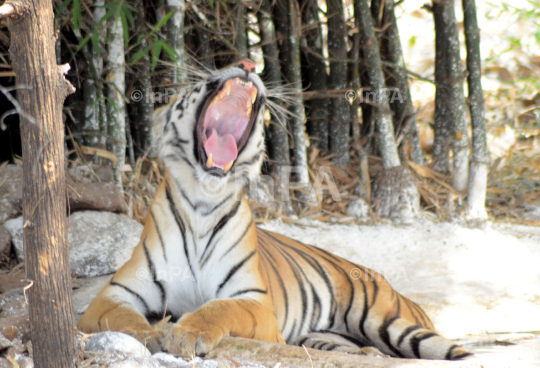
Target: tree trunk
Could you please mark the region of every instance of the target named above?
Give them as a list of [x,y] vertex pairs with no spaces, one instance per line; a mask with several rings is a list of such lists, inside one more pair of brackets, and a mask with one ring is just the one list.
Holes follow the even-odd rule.
[[126,125],[125,102],[124,98],[125,94],[125,69],[124,44],[122,28],[122,22],[118,13],[110,22],[109,37],[111,41],[109,50],[108,59],[109,77],[106,79],[110,81],[108,95],[109,103],[108,134],[111,141],[109,150],[113,152],[118,159],[117,164],[113,167],[114,179],[115,184],[123,194],[122,171],[125,163],[126,149]]
[[237,1],[234,3],[235,9],[234,13],[236,17],[234,24],[235,28],[235,46],[238,52],[237,61],[249,58],[248,57],[248,44],[246,26],[246,9],[242,1]]
[[487,217],[485,207],[488,167],[488,156],[486,140],[486,128],[484,112],[484,102],[481,78],[480,37],[480,32],[478,27],[475,0],[463,0],[464,23],[467,52],[468,88],[468,97],[470,109],[472,128],[472,159],[470,168],[470,172],[468,198],[468,212],[471,217],[482,219]]
[[[91,72],[86,77],[84,84],[84,104],[85,108],[84,113],[84,122],[83,127],[84,137],[84,145],[92,147],[96,146],[99,142],[100,124],[100,106],[98,98],[97,84]],[[96,58],[94,58],[93,47],[92,45],[85,46],[93,50],[89,53],[92,57],[86,60],[88,64],[96,62]],[[87,69],[91,69],[90,65]]]
[[[132,110],[131,119],[133,128],[136,139],[136,152],[137,156],[141,156],[147,153],[149,157],[155,157],[157,153],[157,148],[152,146],[155,140],[154,138],[153,119],[154,108],[152,84],[152,73],[147,54],[142,58],[133,66],[135,82],[135,89],[138,93],[132,92],[131,97]],[[140,38],[142,43],[132,51],[144,50],[147,46],[147,34],[143,3],[138,0],[133,0],[132,5],[135,9],[134,16],[136,31],[136,40]]]
[[[433,3],[433,11],[436,24],[436,36],[438,40],[441,36],[444,41],[444,77],[445,101],[441,101],[441,106],[444,102],[445,119],[448,129],[447,133],[452,135],[447,140],[451,140],[453,155],[453,185],[456,190],[461,191],[466,189],[468,184],[469,156],[469,144],[465,106],[465,100],[463,92],[463,73],[460,55],[458,28],[454,10],[454,0],[441,0]],[[436,104],[436,107],[442,108]]]
[[[295,170],[296,178],[300,187],[306,188],[309,183],[305,133],[305,126],[304,122],[305,118],[302,91],[302,81],[300,55],[300,27],[299,23],[300,17],[297,0],[289,0],[288,24],[289,34],[288,41],[289,45],[288,49],[290,53],[289,60],[291,61],[285,65],[285,73],[292,89],[294,90],[292,98],[292,103],[289,109],[292,114],[289,119],[289,127],[292,135],[291,160]],[[306,201],[307,197],[302,199]]]
[[[275,116],[275,111],[267,131],[268,152],[271,162],[271,166],[273,173],[276,196],[280,198],[288,197],[288,189],[286,185],[289,179],[286,171],[290,163],[289,139],[286,127],[282,126],[282,122],[286,121],[284,116]],[[276,30],[272,16],[271,0],[263,0],[257,15],[264,58],[264,65],[263,76],[264,80],[278,88],[282,85],[281,69],[278,48],[278,42],[276,38]]]
[[371,89],[368,95],[369,101],[364,101],[373,104],[374,116],[374,120],[378,133],[378,144],[383,160],[383,167],[386,169],[399,166],[400,161],[396,146],[393,129],[392,119],[388,96],[386,92],[384,77],[381,65],[377,39],[374,32],[370,9],[367,0],[355,0],[354,4],[356,25],[361,35],[361,43],[363,46],[363,52],[368,70],[368,76],[369,86]]
[[174,13],[168,21],[166,30],[167,32],[167,43],[174,49],[176,56],[176,61],[175,66],[171,72],[170,77],[173,84],[177,86],[184,84],[186,81],[185,54],[184,39],[184,21],[185,5],[184,0],[165,0],[169,11],[174,9]]
[[[423,164],[423,159],[418,130],[416,124],[415,114],[411,99],[408,77],[405,66],[401,44],[394,8],[394,0],[373,0],[371,6],[373,18],[376,21],[379,28],[385,29],[380,38],[381,59],[392,65],[385,68],[386,84],[390,98],[390,106],[394,114],[393,120],[396,137],[401,135],[409,142],[410,148],[410,154],[413,161],[419,164]],[[403,151],[405,139],[400,143],[400,147]]]
[[[27,290],[31,333],[35,366],[42,368],[72,368],[75,363],[74,317],[71,296],[71,279],[69,263],[67,236],[65,175],[64,170],[64,128],[62,120],[62,107],[66,96],[74,92],[74,88],[64,77],[70,65],[57,66],[55,51],[56,33],[54,29],[54,14],[51,0],[30,0],[14,2],[16,17],[12,20],[10,53],[13,69],[16,75],[21,108],[21,133],[23,153],[23,200],[25,265],[29,286]],[[9,2],[1,8],[10,7]]]
[[377,142],[383,161],[383,171],[375,178],[373,186],[373,201],[379,217],[395,218],[408,223],[419,214],[420,197],[414,179],[406,167],[401,166],[396,144],[388,95],[386,90],[384,77],[380,61],[378,43],[375,36],[370,8],[367,0],[354,0],[354,10],[356,26],[360,34],[363,51],[368,70],[367,71],[370,90],[369,96],[370,100],[365,102],[372,103],[375,124],[378,132]]
[[[347,86],[347,65],[345,60],[347,59],[346,26],[342,0],[327,0],[328,48],[330,60],[329,89],[345,89]],[[348,100],[345,95],[340,98],[334,98],[330,99],[331,103],[329,125],[329,146],[330,152],[335,153],[334,162],[338,163],[349,164],[349,158],[350,118],[350,105]]]
[[[326,92],[327,88],[327,78],[326,65],[324,61],[319,55],[323,55],[323,40],[318,11],[318,4],[316,0],[303,0],[301,4],[302,10],[302,21],[305,27],[303,34],[303,39],[305,43],[307,60],[307,77],[309,85],[308,90]],[[312,144],[322,151],[329,151],[328,143],[329,139],[328,134],[329,100],[326,98],[318,98],[308,102],[306,107],[308,108],[308,119],[307,128]]]
[[442,7],[432,7],[435,26],[435,81],[436,85],[435,104],[435,113],[433,129],[434,129],[434,140],[432,152],[433,160],[432,168],[436,171],[445,175],[450,174],[450,160],[449,156],[450,146],[450,126],[447,119],[447,89],[445,77],[446,53],[447,53],[446,44],[446,40],[444,36],[443,18]]
[[[102,147],[105,147],[108,135],[107,106],[105,98],[104,86],[102,82],[103,68],[103,57],[95,55],[97,59],[90,58],[96,62],[92,64],[92,75],[96,83],[97,98],[96,103],[99,104],[99,114],[100,120],[99,125],[100,135],[99,142]],[[104,7],[104,0],[95,0],[93,13],[95,24],[99,23],[106,13],[106,9]],[[98,44],[100,48],[104,43],[100,36]]]
[[202,66],[203,66],[210,70],[215,70],[213,51],[211,47],[211,35],[209,31],[199,25],[196,31],[196,36],[199,43],[198,55],[199,57],[198,59]]
[[[107,110],[102,80],[103,66],[102,49],[100,56],[90,41],[82,50],[87,67],[88,73],[84,82],[84,122],[83,126],[84,136],[84,145],[92,147],[98,145],[105,146],[107,135]],[[93,16],[96,27],[106,12],[103,0],[96,0],[94,4]],[[73,28],[75,34],[79,43],[83,40],[82,36],[79,30]],[[103,45],[103,40],[99,36],[98,47]],[[101,31],[97,33],[101,36]]]

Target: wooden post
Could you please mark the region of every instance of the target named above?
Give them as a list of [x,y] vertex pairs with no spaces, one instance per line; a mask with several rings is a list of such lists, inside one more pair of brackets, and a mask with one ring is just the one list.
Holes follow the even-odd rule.
[[66,217],[66,193],[64,167],[64,128],[62,118],[63,100],[76,89],[63,77],[69,69],[69,65],[58,66],[56,62],[55,49],[56,36],[52,0],[10,0],[0,8],[0,16],[11,16],[11,41],[10,54],[13,67],[17,80],[18,94],[21,107],[21,133],[23,153],[23,195],[24,239],[26,270],[29,283],[26,293],[28,300],[35,367],[54,368],[74,367],[75,345],[74,317],[71,296],[71,281],[68,252]]

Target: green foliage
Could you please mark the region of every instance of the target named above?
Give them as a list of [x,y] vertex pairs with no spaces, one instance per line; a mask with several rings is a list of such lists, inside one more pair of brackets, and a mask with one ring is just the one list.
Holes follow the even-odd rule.
[[94,18],[91,16],[83,16],[83,11],[81,7],[81,0],[64,0],[56,3],[56,17],[67,16],[74,31],[79,35],[81,31],[86,34],[80,41],[75,52],[77,53],[90,42],[97,56],[99,57],[104,40],[100,31],[103,25],[109,21],[120,17],[124,42],[128,50],[139,47],[145,40],[148,45],[144,48],[137,51],[131,61],[131,65],[135,64],[145,57],[150,56],[152,68],[154,71],[160,58],[161,52],[164,51],[171,60],[176,61],[177,57],[176,53],[172,47],[165,40],[158,37],[157,32],[164,27],[174,13],[174,11],[168,12],[150,31],[138,35],[136,41],[130,45],[130,32],[135,26],[135,22],[133,14],[134,10],[132,6],[125,0],[118,0],[104,3],[103,7],[106,11],[104,16],[96,23],[84,24]]
[[139,40],[131,47],[134,48],[140,45],[145,38],[148,41],[149,45],[143,49],[137,51],[134,55],[131,64],[135,64],[151,52],[152,70],[155,70],[162,50],[164,50],[173,61],[177,61],[177,55],[173,48],[163,39],[158,38],[156,32],[165,25],[174,13],[174,11],[170,11],[165,16],[147,35],[139,35]]

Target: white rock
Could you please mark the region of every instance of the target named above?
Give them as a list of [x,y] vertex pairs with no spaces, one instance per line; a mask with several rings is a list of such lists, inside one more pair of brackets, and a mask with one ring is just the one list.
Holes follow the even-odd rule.
[[365,220],[370,218],[370,210],[369,206],[363,198],[361,198],[351,201],[347,207],[349,214],[359,220]]
[[81,286],[73,291],[73,295],[72,297],[76,320],[77,322],[93,300],[101,291],[111,278],[110,274],[109,275],[101,276],[89,278],[82,278],[77,280],[77,283]]
[[216,360],[203,360],[199,357],[195,357],[192,361],[186,361],[180,358],[175,357],[171,354],[160,352],[153,355],[152,358],[155,359],[161,363],[163,367],[172,368],[190,367],[205,368],[217,368],[218,364]]
[[21,214],[22,204],[22,192],[23,170],[15,165],[7,165],[6,167],[0,170],[0,224],[11,218],[12,218]]
[[85,346],[84,348],[85,352],[100,353],[117,353],[129,355],[135,357],[150,357],[151,355],[150,351],[141,343],[136,339],[126,334],[118,332],[108,331],[95,333],[92,336],[84,340]]
[[523,218],[535,221],[540,221],[540,206],[532,205],[524,205],[523,207],[525,208],[526,212],[524,212],[522,216]]
[[[142,232],[143,226],[128,217],[114,213],[94,211],[80,211],[72,214],[69,218],[68,240],[70,247],[70,264],[72,273],[81,277],[90,277],[114,273],[130,258],[134,247],[138,244]],[[23,237],[23,217],[7,221],[4,226],[10,232],[17,257],[20,262],[24,260]]]
[[154,359],[146,357],[145,358],[139,357],[129,357],[127,359],[115,362],[106,366],[109,368],[163,368],[164,366]]

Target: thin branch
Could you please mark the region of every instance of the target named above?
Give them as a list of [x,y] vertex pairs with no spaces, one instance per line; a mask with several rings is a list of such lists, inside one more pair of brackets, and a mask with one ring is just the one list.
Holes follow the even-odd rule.
[[[5,112],[0,118],[0,129],[5,131],[6,127],[4,121],[9,115],[19,114],[25,118],[30,122],[34,124],[37,122],[34,117],[26,113],[21,107],[19,103],[10,93],[14,88],[7,88],[1,85],[0,86],[0,91],[6,98],[14,107],[14,109]],[[20,85],[16,87],[16,88],[25,89],[31,89],[32,86]]]
[[206,16],[200,11],[195,3],[191,3],[191,7],[203,23],[207,25],[210,30],[214,32],[214,33],[225,46],[236,53],[238,52],[237,48],[226,39],[224,38],[222,34],[219,30],[215,29],[214,25],[210,22]]

